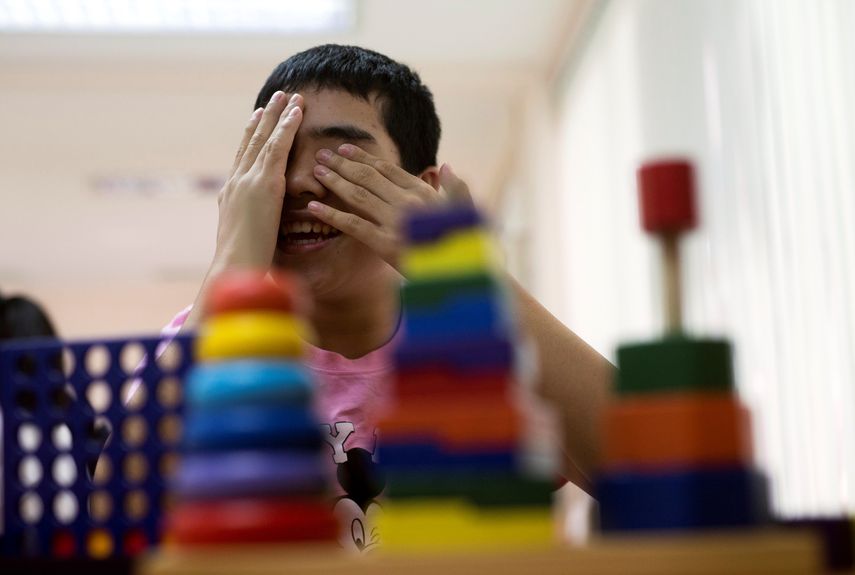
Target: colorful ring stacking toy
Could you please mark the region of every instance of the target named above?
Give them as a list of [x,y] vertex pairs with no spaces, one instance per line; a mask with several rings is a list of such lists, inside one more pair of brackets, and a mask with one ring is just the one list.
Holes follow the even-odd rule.
[[697,222],[691,164],[681,160],[666,160],[642,166],[638,175],[642,228],[658,236],[663,249],[665,300],[668,334],[660,340],[619,346],[617,355],[619,371],[615,385],[617,399],[608,409],[603,422],[604,455],[601,473],[596,483],[602,529],[607,532],[688,530],[707,530],[758,525],[768,519],[765,479],[751,467],[750,418],[735,396],[730,343],[723,340],[690,338],[683,333],[681,304],[678,235],[694,227]]
[[386,475],[390,499],[381,518],[381,536],[387,546],[401,550],[489,549],[524,548],[548,544],[552,541],[551,483],[527,475],[520,450],[521,418],[510,389],[514,382],[514,325],[496,269],[496,255],[480,215],[474,209],[455,207],[414,214],[405,225],[410,243],[402,261],[409,281],[401,290],[404,304],[403,340],[396,352],[395,410],[383,417],[379,425],[382,435],[377,457]]
[[272,283],[264,272],[244,271],[219,278],[209,294],[205,309],[209,312],[196,343],[198,364],[187,380],[187,409],[183,441],[185,452],[173,487],[179,499],[168,527],[173,542],[186,546],[232,543],[277,543],[336,540],[337,523],[327,496],[328,471],[323,462],[323,441],[312,406],[312,381],[300,361],[310,330],[295,313],[308,308],[295,279],[280,275]]

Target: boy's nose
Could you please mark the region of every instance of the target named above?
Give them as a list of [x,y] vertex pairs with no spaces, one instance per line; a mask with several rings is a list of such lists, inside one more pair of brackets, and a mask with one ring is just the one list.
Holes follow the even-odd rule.
[[314,196],[319,199],[324,197],[328,192],[315,177],[313,172],[314,168],[317,163],[315,159],[315,152],[311,150],[301,151],[290,159],[286,171],[286,194],[293,198],[297,198],[308,195]]

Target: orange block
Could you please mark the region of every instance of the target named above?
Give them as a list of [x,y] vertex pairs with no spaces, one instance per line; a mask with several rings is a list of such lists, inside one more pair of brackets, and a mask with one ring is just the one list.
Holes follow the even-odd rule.
[[606,471],[623,470],[655,470],[665,468],[686,468],[751,463],[750,413],[731,394],[694,394],[671,394],[622,400],[607,409],[604,421],[604,453],[602,466]]
[[389,440],[403,440],[409,438],[432,438],[452,449],[479,446],[501,446],[511,444],[517,440],[521,431],[520,415],[514,405],[505,396],[501,396],[466,400],[454,398],[421,398],[398,402],[392,412],[380,419],[379,426],[382,436]]

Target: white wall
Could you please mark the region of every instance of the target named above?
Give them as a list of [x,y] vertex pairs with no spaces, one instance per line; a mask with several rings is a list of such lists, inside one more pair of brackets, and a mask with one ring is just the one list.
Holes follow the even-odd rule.
[[[208,60],[197,62],[130,59],[115,61],[94,61],[83,58],[16,62],[0,60],[0,238],[0,291],[7,294],[21,291],[38,299],[48,308],[63,336],[74,338],[155,332],[193,299],[213,253],[217,219],[215,194],[206,195],[179,190],[151,195],[98,195],[92,185],[96,178],[126,176],[174,179],[225,175],[259,87],[282,54],[270,52],[265,59],[240,66]],[[517,86],[525,84],[528,72],[511,67],[459,63],[456,67],[421,66],[424,81],[432,88],[445,127],[439,160],[451,162],[479,197],[490,195],[511,137],[511,119]]]
[[[851,297],[855,282],[855,73],[851,63],[855,42],[849,32],[855,24],[855,4],[844,0],[613,0],[605,3],[584,51],[569,63],[556,93],[558,160],[541,203],[561,210],[557,251],[563,251],[560,290],[564,300],[553,307],[565,322],[610,358],[619,342],[655,336],[661,329],[657,251],[639,230],[634,172],[644,159],[675,153],[694,157],[698,167],[702,228],[684,242],[687,324],[693,334],[727,335],[735,345],[739,392],[753,411],[759,463],[771,474],[775,509],[785,515],[827,514],[855,510],[855,308]],[[534,247],[554,240],[555,228],[532,227]],[[550,257],[542,265],[556,265]]]

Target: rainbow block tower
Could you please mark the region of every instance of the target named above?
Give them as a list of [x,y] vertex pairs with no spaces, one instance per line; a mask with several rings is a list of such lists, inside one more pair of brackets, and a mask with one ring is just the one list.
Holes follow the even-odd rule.
[[381,432],[378,459],[386,475],[389,500],[380,524],[383,544],[389,550],[434,551],[461,549],[501,549],[551,545],[553,538],[551,511],[551,483],[526,473],[520,448],[521,416],[511,394],[514,381],[515,331],[503,288],[497,276],[495,249],[479,213],[471,208],[452,207],[438,211],[412,214],[407,223],[408,248],[402,260],[409,283],[401,289],[404,307],[403,340],[396,352],[395,407],[378,423]]
[[313,380],[299,363],[309,331],[299,315],[303,298],[295,279],[282,275],[271,281],[264,272],[244,271],[222,276],[211,289],[206,304],[206,318],[196,341],[197,365],[188,376],[186,414],[182,457],[173,488],[178,502],[169,519],[167,539],[181,546],[258,543],[335,542],[338,529],[329,503],[322,437],[312,408]]
[[616,400],[604,415],[604,446],[602,468],[596,487],[600,506],[601,526],[604,532],[683,531],[754,527],[767,521],[768,512],[766,479],[753,468],[749,413],[736,398],[730,344],[725,340],[692,338],[682,331],[678,241],[679,235],[697,226],[693,168],[687,161],[660,161],[642,166],[638,175],[642,228],[660,238],[663,248],[665,298],[668,332],[663,339],[620,346],[617,353],[619,373],[615,386]]

